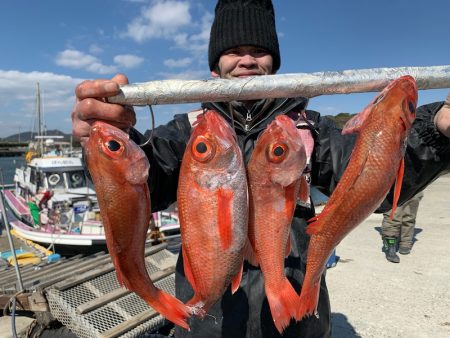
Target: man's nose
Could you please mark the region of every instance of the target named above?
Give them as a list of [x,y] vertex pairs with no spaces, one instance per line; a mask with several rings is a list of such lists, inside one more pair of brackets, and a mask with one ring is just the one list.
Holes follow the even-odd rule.
[[253,55],[249,53],[246,53],[241,56],[239,64],[243,66],[251,66],[256,64],[256,59]]

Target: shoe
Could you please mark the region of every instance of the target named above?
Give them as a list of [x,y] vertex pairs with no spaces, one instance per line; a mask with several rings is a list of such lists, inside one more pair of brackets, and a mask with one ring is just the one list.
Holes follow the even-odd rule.
[[393,237],[383,237],[383,252],[385,253],[386,257],[387,260],[393,263],[397,263],[401,262],[399,257],[396,253],[397,243],[397,238]]
[[410,254],[411,250],[411,248],[407,247],[399,247],[399,251],[398,252],[403,255],[407,255]]

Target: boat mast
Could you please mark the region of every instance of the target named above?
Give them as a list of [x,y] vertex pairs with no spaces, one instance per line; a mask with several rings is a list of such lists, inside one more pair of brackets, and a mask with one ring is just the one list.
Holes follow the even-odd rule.
[[[39,81],[37,84],[36,103],[37,112],[38,118],[38,136],[41,137],[42,135],[42,125],[41,106],[40,88]],[[42,156],[43,152],[43,144],[42,139],[39,139],[39,156]]]

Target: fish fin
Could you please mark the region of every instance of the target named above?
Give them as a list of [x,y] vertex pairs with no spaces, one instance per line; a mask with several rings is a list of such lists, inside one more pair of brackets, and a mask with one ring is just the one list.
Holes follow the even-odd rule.
[[297,312],[298,306],[299,297],[297,293],[287,278],[284,278],[281,285],[277,285],[276,289],[271,288],[266,286],[266,293],[273,320],[276,327],[280,334],[282,334],[283,330],[290,324],[291,318],[295,318]]
[[318,302],[320,287],[320,279],[310,287],[304,284],[301,291],[299,300],[299,304],[295,319],[299,322],[303,317],[308,316],[313,314],[318,318],[318,314],[317,310]]
[[186,278],[194,291],[197,290],[195,283],[194,277],[193,276],[191,267],[187,257],[185,253],[182,250],[183,263],[184,269],[184,273]]
[[346,122],[342,130],[342,135],[355,133],[359,131],[361,127],[364,123],[369,117],[372,106],[368,106],[370,107],[367,107],[356,115],[354,116]]
[[404,158],[402,158],[398,171],[396,180],[395,185],[394,192],[393,203],[390,215],[390,219],[392,220],[396,209],[400,194],[403,180],[404,172]]
[[311,223],[318,220],[319,216],[320,215],[316,215],[307,220],[307,223]]
[[259,260],[257,255],[253,248],[249,239],[247,239],[247,240],[244,247],[244,259],[245,259],[252,265],[256,267],[260,266],[259,265]]
[[237,274],[233,279],[231,285],[231,291],[233,295],[239,288],[241,282],[243,271],[243,263],[242,263],[238,273]]
[[309,235],[313,235],[319,233],[322,227],[320,220],[316,216],[316,219],[307,225],[306,229],[306,233]]
[[289,232],[287,243],[286,242],[286,247],[285,256],[288,257],[291,251],[291,233]]
[[229,248],[232,242],[232,203],[234,192],[230,189],[223,189],[221,188],[217,190],[218,210],[218,220],[219,234],[222,247],[225,250]]
[[150,304],[149,305],[166,318],[177,325],[184,328],[189,331],[190,329],[187,320],[192,314],[195,314],[192,308],[184,304],[179,300],[171,295],[163,291],[159,290],[156,298],[146,302]]

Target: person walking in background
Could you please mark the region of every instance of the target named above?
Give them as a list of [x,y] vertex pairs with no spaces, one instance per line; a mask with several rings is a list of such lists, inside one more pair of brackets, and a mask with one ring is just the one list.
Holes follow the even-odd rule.
[[401,254],[406,255],[410,253],[413,245],[414,231],[416,221],[416,217],[420,201],[423,197],[423,192],[421,191],[395,210],[392,220],[390,218],[390,211],[383,214],[382,228],[383,248],[387,260],[394,263],[399,263],[400,259],[396,252],[398,246],[398,252]]

